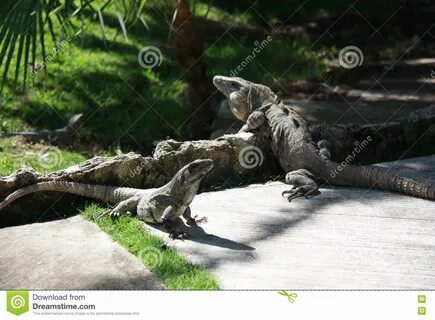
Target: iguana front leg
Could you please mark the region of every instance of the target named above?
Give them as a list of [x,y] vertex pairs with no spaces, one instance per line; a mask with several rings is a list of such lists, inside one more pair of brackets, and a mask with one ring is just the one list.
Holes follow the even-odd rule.
[[192,218],[190,206],[189,208],[188,206],[185,211],[183,213],[183,217],[185,218],[188,225],[194,225],[202,223],[208,222],[208,218],[206,217],[197,218],[199,217],[196,215],[193,217]]
[[97,218],[97,220],[103,216],[107,214],[112,217],[119,217],[121,213],[129,211],[136,209],[137,206],[139,202],[140,198],[139,196],[134,196],[126,200],[120,202],[112,209],[106,211]]
[[[162,215],[162,219],[163,225],[168,232],[171,239],[182,239],[180,240],[186,239],[189,237],[188,233],[181,229],[183,224],[181,219],[177,214],[177,209],[172,206],[168,206],[164,211]],[[177,217],[175,218],[172,217]]]
[[257,110],[257,111],[252,112],[249,116],[246,121],[246,124],[238,131],[241,132],[245,132],[253,130],[261,126],[265,121],[265,116],[263,112]]
[[290,190],[282,192],[282,196],[287,198],[289,202],[296,198],[304,196],[307,199],[319,194],[320,194],[317,183],[314,180],[314,175],[309,172],[308,170],[304,169],[300,169],[287,173],[286,178],[285,176],[286,183],[293,185],[293,188]]

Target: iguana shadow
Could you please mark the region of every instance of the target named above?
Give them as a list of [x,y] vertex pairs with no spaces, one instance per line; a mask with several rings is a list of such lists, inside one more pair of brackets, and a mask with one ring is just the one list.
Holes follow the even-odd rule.
[[247,250],[251,251],[256,249],[246,244],[241,243],[225,238],[220,237],[216,235],[206,233],[202,227],[198,226],[194,226],[189,228],[190,240],[200,243],[229,249],[234,250]]
[[[246,251],[252,251],[256,249],[246,244],[241,243],[225,238],[223,238],[213,234],[206,233],[204,229],[201,226],[197,225],[195,226],[185,226],[185,231],[189,233],[189,238],[185,241],[192,241],[204,244],[223,248],[233,250]],[[154,224],[146,224],[147,226],[160,231],[167,233],[167,232],[163,226]],[[181,241],[180,239],[176,241]]]

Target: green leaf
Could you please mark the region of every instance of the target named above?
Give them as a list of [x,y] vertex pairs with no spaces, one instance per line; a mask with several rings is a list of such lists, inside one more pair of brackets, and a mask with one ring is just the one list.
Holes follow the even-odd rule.
[[168,37],[168,42],[170,39],[171,35],[174,28],[175,23],[177,16],[178,12],[178,8],[174,11],[173,15],[169,30]]
[[8,52],[7,60],[5,61],[5,65],[4,74],[2,79],[2,83],[1,90],[2,90],[5,83],[8,71],[10,67],[10,63],[15,49],[15,45],[18,37],[18,33],[15,32],[10,39],[11,41],[11,45],[7,48],[5,49],[9,49]]
[[25,89],[25,87],[29,65],[30,46],[32,37],[27,33],[26,34],[26,38],[25,49],[24,68],[23,85],[23,89]]
[[106,34],[104,21],[103,16],[101,10],[98,9],[97,11],[99,19],[100,24],[102,29],[102,33],[104,45],[107,50],[107,45]]
[[137,11],[137,14],[138,16],[142,16],[142,13],[145,5],[147,1],[148,0],[142,0],[139,7]]
[[150,29],[146,21],[143,16],[144,15],[140,15],[139,19],[143,24],[147,31],[151,30]]
[[55,14],[59,11],[63,9],[63,7],[65,6],[61,5],[57,7],[53,10],[48,13],[48,15],[49,17]]
[[[43,10],[37,10],[38,15],[37,20],[38,22],[40,43],[42,55],[42,61],[45,62],[46,60],[46,53],[45,40],[45,36],[43,18]],[[39,8],[41,4],[38,0],[38,8]],[[44,70],[46,69],[46,65],[44,62]]]
[[127,31],[123,18],[122,13],[118,11],[116,12],[121,28],[123,33],[126,40],[128,40]]

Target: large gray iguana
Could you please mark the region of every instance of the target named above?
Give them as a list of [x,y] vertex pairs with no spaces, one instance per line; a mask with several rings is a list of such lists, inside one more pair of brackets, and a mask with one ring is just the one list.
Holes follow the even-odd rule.
[[182,221],[180,216],[183,216],[188,224],[195,224],[196,222],[205,221],[206,218],[197,219],[191,216],[191,211],[189,206],[196,194],[200,183],[205,176],[213,168],[213,161],[209,159],[200,159],[192,162],[181,168],[167,184],[159,188],[143,189],[77,183],[73,182],[57,181],[42,182],[17,190],[4,199],[0,204],[0,211],[14,201],[22,196],[36,192],[45,191],[54,191],[73,194],[103,201],[117,205],[106,213],[112,216],[118,216],[123,212],[136,210],[138,218],[148,223],[161,224],[169,231],[171,238],[184,238],[188,236],[185,232],[182,232],[180,228]]
[[309,133],[307,123],[293,109],[283,103],[271,89],[264,85],[258,84],[236,77],[215,76],[213,82],[217,89],[227,97],[232,112],[236,118],[246,122],[240,131],[251,131],[266,123],[271,128],[272,149],[281,166],[287,173],[285,179],[288,184],[293,185],[292,190],[282,192],[290,200],[304,196],[308,198],[319,194],[318,184],[326,182],[335,185],[371,188],[376,188],[393,191],[427,199],[435,200],[435,187],[427,184],[393,174],[385,170],[378,169],[371,166],[345,166],[329,161],[327,151],[322,143],[318,145],[314,143]]

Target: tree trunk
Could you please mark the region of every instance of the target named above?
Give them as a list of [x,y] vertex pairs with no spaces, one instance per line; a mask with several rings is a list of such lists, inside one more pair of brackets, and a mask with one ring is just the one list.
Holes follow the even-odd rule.
[[204,48],[204,37],[202,31],[198,26],[190,10],[188,0],[179,0],[174,31],[176,47],[178,58],[181,64],[185,69],[185,77],[188,84],[188,98],[191,108],[191,113],[189,133],[191,139],[206,139],[210,137],[212,125],[216,111],[214,98],[212,99],[209,85],[210,79],[207,78],[205,66],[203,62]]

